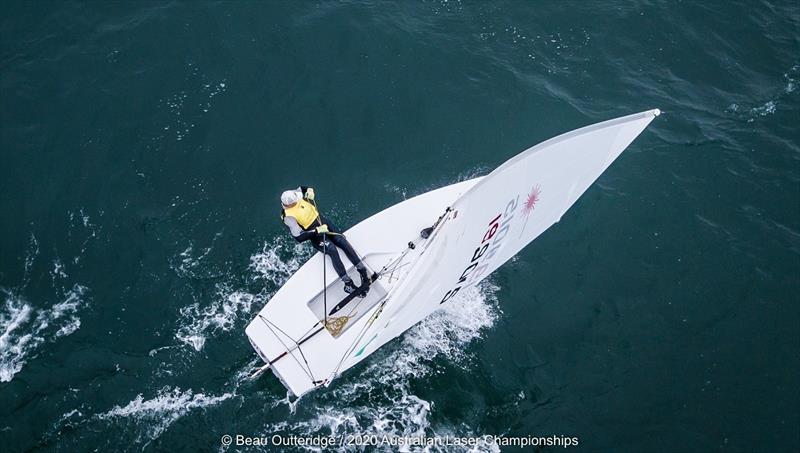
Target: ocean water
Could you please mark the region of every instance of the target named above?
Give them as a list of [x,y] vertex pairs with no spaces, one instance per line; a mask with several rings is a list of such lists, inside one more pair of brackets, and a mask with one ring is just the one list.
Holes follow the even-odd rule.
[[[411,2],[5,2],[0,21],[0,439],[3,451],[239,451],[219,443],[222,435],[577,436],[577,451],[798,451],[800,438],[800,7],[793,1],[438,1]],[[345,227],[408,197],[481,174],[535,143],[587,124],[656,107],[664,112],[556,225],[476,288],[386,346],[325,389],[293,401],[269,372],[253,382],[247,375],[260,364],[242,329],[312,252],[289,239],[279,220],[278,194],[286,188],[312,184],[325,213]],[[500,451],[483,440],[472,451]]]

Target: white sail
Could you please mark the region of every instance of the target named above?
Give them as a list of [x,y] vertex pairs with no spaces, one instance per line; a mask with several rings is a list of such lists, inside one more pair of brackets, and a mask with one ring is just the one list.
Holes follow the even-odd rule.
[[374,349],[400,334],[450,300],[460,291],[479,282],[512,257],[558,220],[661,111],[656,109],[603,122],[566,133],[537,145],[512,158],[486,176],[452,204],[449,212],[405,282],[389,295],[390,300],[378,325],[384,328],[370,346]]

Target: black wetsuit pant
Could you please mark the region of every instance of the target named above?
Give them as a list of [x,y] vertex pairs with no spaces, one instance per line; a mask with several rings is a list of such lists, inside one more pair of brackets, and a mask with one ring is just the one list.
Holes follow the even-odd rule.
[[[345,278],[347,274],[345,268],[337,250],[337,247],[343,251],[347,257],[359,270],[365,268],[360,258],[344,235],[339,233],[335,234],[317,234],[310,239],[314,248],[330,257],[331,263],[339,277],[346,281],[349,277]],[[328,222],[329,231],[334,231],[334,227]],[[327,237],[327,243],[326,245],[323,236]]]

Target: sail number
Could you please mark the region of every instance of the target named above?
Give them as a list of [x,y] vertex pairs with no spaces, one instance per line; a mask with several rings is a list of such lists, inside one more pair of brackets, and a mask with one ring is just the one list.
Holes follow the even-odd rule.
[[454,288],[453,288],[446,293],[440,303],[441,304],[445,302],[457,294],[462,287],[468,286],[479,281],[482,276],[490,264],[492,259],[501,246],[507,234],[519,200],[519,194],[506,204],[505,210],[490,221],[481,241],[473,253],[472,258],[462,273]]

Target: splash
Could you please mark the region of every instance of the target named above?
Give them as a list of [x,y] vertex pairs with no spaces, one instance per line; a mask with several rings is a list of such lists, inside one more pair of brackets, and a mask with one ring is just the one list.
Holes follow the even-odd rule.
[[774,113],[776,109],[776,101],[769,101],[763,104],[763,105],[751,108],[750,111],[751,116],[750,121],[753,121],[753,116],[766,116]]
[[40,252],[39,243],[37,239],[32,232],[29,239],[29,243],[24,262],[24,270],[22,286],[26,286],[29,281],[32,268]]
[[[216,285],[215,297],[208,306],[200,302],[196,302],[179,310],[181,318],[180,324],[175,334],[176,339],[197,351],[201,351],[210,337],[232,330],[243,319],[249,319],[253,306],[263,306],[280,286],[302,265],[311,254],[311,248],[292,243],[280,236],[263,244],[261,252],[250,257],[249,269],[251,273],[249,279],[255,282],[262,281],[269,284],[261,291],[255,294],[242,290],[234,290],[229,283],[221,283]],[[192,250],[188,249],[181,254],[181,263],[187,265],[187,270],[196,268],[196,260],[190,259]],[[188,258],[190,264],[185,263]]]
[[232,393],[225,393],[219,396],[211,396],[201,393],[195,393],[190,389],[184,391],[177,387],[171,389],[167,386],[160,389],[155,397],[145,400],[141,394],[124,406],[116,406],[107,412],[96,415],[97,419],[121,424],[125,430],[133,430],[136,436],[135,443],[140,443],[144,441],[148,443],[157,438],[164,432],[176,421],[189,413],[198,409],[202,410],[220,403],[233,397]]
[[198,351],[202,350],[208,337],[221,332],[230,331],[235,325],[240,313],[250,313],[253,303],[259,299],[255,295],[241,291],[233,291],[227,284],[217,284],[217,297],[210,305],[202,307],[197,303],[181,308],[180,315],[185,321],[178,329],[175,335],[177,339]]
[[5,302],[0,317],[0,377],[0,382],[9,382],[23,367],[28,360],[36,356],[43,345],[72,334],[80,328],[80,320],[78,313],[86,303],[84,299],[88,289],[80,285],[76,285],[65,294],[65,299],[47,309],[35,309],[20,297],[3,289]]
[[195,86],[190,91],[182,90],[160,101],[168,110],[172,117],[172,122],[162,127],[162,133],[156,139],[174,136],[176,141],[181,141],[187,138],[195,128],[202,117],[212,109],[215,97],[226,92],[228,87],[227,78],[220,81],[210,81],[203,75],[198,73],[198,66],[190,62],[188,65],[190,73],[187,77],[189,84]]
[[727,107],[726,111],[744,118],[748,123],[752,123],[758,119],[774,114],[778,109],[779,102],[785,97],[792,94],[796,90],[797,76],[800,71],[800,65],[793,65],[783,76],[785,83],[784,87],[770,99],[758,105],[748,108],[735,103],[731,104]]
[[784,75],[784,79],[786,82],[784,89],[784,93],[789,94],[795,91],[797,86],[797,78],[800,73],[800,65],[794,65]]
[[394,185],[388,183],[384,183],[384,188],[387,192],[395,194],[400,196],[402,200],[407,200],[408,196],[408,192],[407,188]]
[[278,286],[284,284],[299,267],[312,256],[313,249],[298,243],[283,236],[279,236],[264,244],[260,253],[251,256],[249,268],[253,273],[253,279],[271,282]]
[[213,238],[210,245],[201,249],[198,253],[195,253],[195,247],[193,242],[190,242],[186,249],[171,261],[170,268],[181,278],[185,278],[189,279],[196,278],[203,278],[207,277],[207,270],[205,273],[202,265],[204,261],[212,251],[217,240],[222,237],[222,233],[218,231]]

